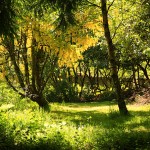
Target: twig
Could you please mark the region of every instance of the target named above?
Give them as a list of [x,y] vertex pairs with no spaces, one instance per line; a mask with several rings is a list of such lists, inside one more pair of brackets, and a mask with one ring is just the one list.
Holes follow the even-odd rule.
[[91,5],[89,6],[94,6],[98,8],[100,8],[102,7],[98,5],[89,1],[90,0],[86,0],[86,2],[87,2]]
[[113,1],[108,7],[107,11],[109,11],[110,8],[113,4],[115,0],[113,0]]

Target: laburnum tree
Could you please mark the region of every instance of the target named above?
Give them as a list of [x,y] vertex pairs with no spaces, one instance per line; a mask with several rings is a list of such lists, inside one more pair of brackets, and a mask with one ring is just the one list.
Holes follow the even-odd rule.
[[[108,16],[109,15],[111,15],[109,11],[112,5],[113,7],[114,1],[101,0],[102,1],[81,1],[80,5],[83,6],[83,5],[87,5],[87,7],[91,7],[95,9],[99,12],[99,18],[98,16],[96,20],[93,19],[91,22],[95,23],[95,21],[99,21],[99,24],[103,25],[101,26],[99,27],[99,31],[100,29],[102,33],[103,32],[106,39],[107,44],[108,48],[108,57],[110,65],[111,73],[112,74],[111,76],[113,80],[114,85],[117,96],[117,100],[120,113],[126,115],[128,114],[128,111],[124,100],[122,95],[122,91],[120,81],[118,75],[118,70],[116,54],[116,49],[115,45],[112,40],[113,36],[111,33],[112,30],[113,32],[113,29],[110,30],[110,22],[112,25],[113,21],[111,23],[111,21]],[[94,12],[95,11],[91,12],[93,15],[94,17]],[[103,26],[103,30],[101,30],[101,27]],[[114,35],[115,37],[115,33],[114,31]],[[100,34],[99,37],[101,36]],[[118,11],[117,9],[116,11]],[[98,29],[98,27],[96,28]]]
[[[69,65],[76,61],[79,56],[81,57],[81,52],[85,50],[90,46],[95,44],[99,39],[91,35],[91,31],[94,27],[96,30],[96,26],[92,26],[88,19],[88,15],[90,10],[85,13],[83,12],[84,21],[79,16],[78,18],[82,23],[82,28],[79,26],[68,26],[66,29],[66,24],[60,22],[60,24],[53,24],[58,18],[59,20],[60,15],[58,10],[46,9],[45,15],[43,13],[41,18],[38,13],[28,6],[30,6],[29,3],[25,3],[21,1],[18,1],[16,6],[17,10],[21,12],[21,17],[17,19],[18,30],[16,33],[17,36],[10,37],[8,36],[2,38],[2,49],[5,54],[5,63],[3,63],[3,74],[8,84],[18,93],[23,97],[26,97],[37,103],[41,108],[47,111],[50,111],[48,101],[44,98],[43,92],[52,74],[55,70],[55,67],[57,63],[61,66],[65,64],[65,65]],[[62,27],[66,31],[64,32],[62,31]],[[69,19],[64,21],[69,22]]]
[[[34,28],[33,33],[27,33],[30,32],[28,28],[20,31],[20,36],[19,36],[15,39],[5,38],[3,42],[4,47],[4,51],[6,51],[5,57],[6,55],[7,59],[8,60],[4,63],[3,68],[3,72],[4,76],[7,81],[8,84],[18,93],[23,97],[27,97],[31,99],[33,101],[39,104],[40,107],[47,111],[49,111],[49,105],[45,98],[43,96],[43,91],[45,87],[50,74],[53,69],[52,67],[55,62],[56,61],[52,58],[52,54],[50,52],[50,48],[45,48],[42,44],[42,42],[40,46],[39,44],[34,36]],[[30,41],[31,43],[28,43],[29,37],[30,36]]]

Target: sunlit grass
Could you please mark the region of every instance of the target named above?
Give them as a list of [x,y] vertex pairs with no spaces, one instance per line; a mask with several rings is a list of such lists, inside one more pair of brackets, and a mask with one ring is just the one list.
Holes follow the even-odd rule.
[[148,150],[150,147],[150,105],[127,105],[130,115],[125,117],[120,115],[118,111],[118,107],[116,103],[108,101],[100,103],[96,102],[90,103],[51,103],[51,113],[46,113],[40,110],[36,104],[29,101],[25,99],[21,100],[16,96],[16,100],[12,101],[12,99],[9,101],[13,94],[11,93],[6,97],[0,97],[1,100],[5,99],[5,101],[1,101],[0,110],[0,149],[6,149],[11,150],[15,149],[19,150],[42,149],[46,150],[53,149],[63,149],[74,150],[79,149],[86,150],[121,149],[119,150],[126,149],[143,149]]

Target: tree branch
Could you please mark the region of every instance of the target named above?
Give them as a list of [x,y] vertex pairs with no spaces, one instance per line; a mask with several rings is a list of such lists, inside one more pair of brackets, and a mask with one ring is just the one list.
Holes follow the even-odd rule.
[[94,6],[95,7],[100,8],[102,7],[98,5],[89,1],[90,0],[86,0],[86,2],[90,4],[90,6]]
[[109,11],[109,10],[113,4],[115,0],[112,1],[112,2],[108,7],[107,11]]
[[123,21],[122,20],[116,28],[114,33],[112,37],[113,40],[115,36],[117,32],[117,31],[121,25]]
[[22,93],[17,90],[12,84],[8,77],[5,75],[5,78],[9,86],[16,92],[20,95],[21,95],[21,97],[25,98],[25,94]]

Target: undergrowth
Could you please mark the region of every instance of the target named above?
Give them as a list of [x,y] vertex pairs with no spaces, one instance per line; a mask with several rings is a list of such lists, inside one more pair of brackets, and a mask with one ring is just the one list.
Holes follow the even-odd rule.
[[111,102],[95,103],[65,103],[59,104],[55,103],[51,104],[51,113],[45,113],[39,110],[38,106],[26,99],[21,100],[19,96],[12,92],[9,88],[1,86],[0,93],[0,150],[110,150],[108,149],[117,150],[146,150],[150,149],[150,105],[143,106],[129,105],[127,106],[130,112],[130,116],[125,117],[120,115],[118,112],[116,104]]

